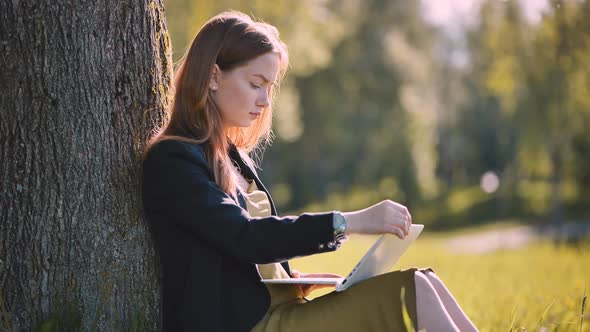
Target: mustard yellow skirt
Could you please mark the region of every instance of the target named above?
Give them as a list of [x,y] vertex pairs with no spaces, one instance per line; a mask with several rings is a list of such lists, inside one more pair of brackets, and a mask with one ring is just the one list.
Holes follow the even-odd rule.
[[[417,327],[416,301],[414,274],[418,269],[414,269],[392,272],[373,278],[364,281],[351,287],[343,292],[333,292],[309,301],[300,298],[279,304],[272,305],[268,312],[258,324],[254,327],[253,332],[292,332],[303,331],[307,332],[322,331],[337,331],[341,332],[350,331],[408,331]],[[401,297],[402,288],[404,291],[404,300],[406,311],[409,317],[408,327],[404,322],[404,315]]]

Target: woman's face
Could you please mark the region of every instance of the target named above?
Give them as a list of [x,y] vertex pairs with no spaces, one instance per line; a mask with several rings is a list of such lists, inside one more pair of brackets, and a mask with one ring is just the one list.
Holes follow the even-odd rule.
[[211,95],[221,113],[224,127],[247,127],[251,125],[253,121],[260,117],[263,110],[267,109],[270,104],[270,93],[272,86],[277,78],[280,62],[278,54],[270,52],[259,56],[249,61],[243,65],[227,71],[221,71],[216,64],[212,79],[210,83]]

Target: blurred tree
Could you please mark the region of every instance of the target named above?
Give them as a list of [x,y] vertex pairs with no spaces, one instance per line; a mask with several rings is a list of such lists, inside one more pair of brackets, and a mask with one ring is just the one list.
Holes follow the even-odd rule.
[[[479,26],[469,32],[470,70],[465,77],[469,96],[457,118],[444,132],[439,148],[440,154],[439,174],[453,177],[457,184],[475,183],[480,175],[487,170],[495,170],[503,174],[501,190],[504,206],[513,200],[523,179],[550,179],[552,185],[550,203],[545,205],[551,208],[553,219],[557,221],[560,217],[561,202],[560,193],[564,177],[576,176],[569,165],[588,165],[572,149],[584,150],[587,141],[582,134],[588,123],[588,71],[587,66],[589,35],[590,30],[584,20],[588,16],[581,9],[588,6],[588,1],[554,1],[538,25],[531,25],[523,19],[518,1],[500,2],[491,0],[482,3]],[[584,177],[586,166],[576,166],[577,176]]]
[[575,18],[571,25],[572,43],[576,46],[572,51],[573,62],[570,68],[573,71],[571,75],[570,86],[571,97],[567,100],[571,108],[577,111],[572,121],[573,127],[571,146],[573,158],[572,166],[575,181],[578,185],[578,197],[582,201],[580,205],[586,207],[590,205],[590,157],[590,134],[590,91],[590,0],[585,0],[580,3],[575,14]]
[[527,73],[527,90],[523,102],[523,106],[519,111],[519,122],[522,126],[524,138],[522,148],[531,153],[546,154],[549,166],[548,170],[551,182],[551,206],[552,219],[557,223],[561,218],[562,185],[564,178],[575,176],[577,167],[577,174],[584,177],[589,165],[587,157],[575,154],[576,150],[588,149],[586,137],[590,122],[590,67],[588,66],[590,57],[590,27],[588,23],[589,1],[556,1],[551,1],[551,9],[544,17],[536,33],[533,48],[535,56],[530,58]]
[[303,114],[304,132],[300,139],[294,142],[279,142],[269,151],[266,161],[283,172],[272,181],[285,181],[285,174],[293,192],[289,208],[298,208],[311,202],[324,199],[329,193],[338,191],[347,192],[356,185],[375,186],[383,179],[393,177],[399,186],[400,197],[388,197],[414,203],[420,196],[412,152],[413,141],[410,110],[400,100],[402,81],[407,79],[408,87],[411,78],[420,83],[429,76],[417,73],[428,68],[428,63],[410,63],[411,57],[428,58],[429,30],[419,15],[418,3],[375,1],[366,2],[359,13],[355,32],[347,36],[336,46],[331,65],[310,75],[296,77],[297,88],[300,94]]
[[441,123],[440,138],[438,146],[439,160],[437,170],[448,191],[457,186],[468,186],[479,185],[481,177],[485,172],[492,171],[500,175],[501,214],[506,213],[513,207],[519,175],[519,165],[516,155],[519,130],[515,118],[524,86],[526,68],[522,64],[528,60],[530,44],[530,30],[520,11],[520,7],[517,1],[501,2],[490,0],[481,3],[479,23],[466,31],[469,61],[462,74],[466,94],[463,103],[459,105],[458,110],[450,120]]
[[171,75],[171,60],[162,3],[158,1],[127,2],[114,0],[80,3],[63,0],[0,1],[0,45],[2,49],[0,81],[2,92],[0,119],[0,252],[0,331],[40,330],[44,331],[115,330],[157,330],[159,296],[152,246],[143,220],[139,189],[140,167],[143,147],[152,128],[160,121]]

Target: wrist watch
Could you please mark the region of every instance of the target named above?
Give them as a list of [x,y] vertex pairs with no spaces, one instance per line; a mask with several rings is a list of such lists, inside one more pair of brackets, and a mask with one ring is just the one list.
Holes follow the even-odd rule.
[[340,211],[334,211],[333,214],[333,221],[334,237],[334,241],[339,245],[341,241],[346,239],[347,237],[345,231],[346,233],[346,220]]

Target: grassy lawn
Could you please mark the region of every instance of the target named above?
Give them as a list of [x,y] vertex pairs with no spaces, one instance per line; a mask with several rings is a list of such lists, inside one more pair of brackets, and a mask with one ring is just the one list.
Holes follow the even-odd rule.
[[[430,234],[426,230],[406,253],[394,269],[410,267],[432,267],[445,283],[468,314],[481,331],[507,331],[511,330],[534,331],[580,331],[581,304],[584,293],[590,296],[590,242],[585,242],[580,247],[564,246],[556,247],[550,242],[541,241],[519,249],[498,251],[487,254],[458,254],[449,252],[445,244],[448,239],[460,232]],[[337,252],[293,260],[292,267],[303,272],[331,272],[346,275],[356,262],[374,241],[374,237],[364,236],[349,239]],[[586,306],[583,331],[590,331],[590,313],[588,299]],[[320,290],[313,293],[311,297],[323,295],[326,291]]]

